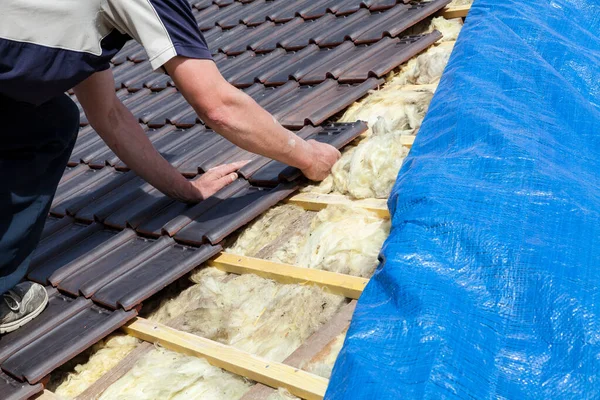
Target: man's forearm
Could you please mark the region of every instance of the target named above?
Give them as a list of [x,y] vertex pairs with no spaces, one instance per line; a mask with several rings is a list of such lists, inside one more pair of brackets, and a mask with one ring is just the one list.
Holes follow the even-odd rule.
[[281,125],[267,112],[262,108],[248,95],[230,86],[230,93],[223,95],[227,100],[222,107],[205,116],[209,125],[215,130],[235,144],[251,152],[261,154],[268,157],[302,169],[306,168],[313,162],[309,144]]
[[253,153],[257,153],[295,167],[303,169],[308,167],[312,161],[310,148],[306,142],[285,128],[249,96],[243,92],[230,86],[229,93],[222,96],[228,100],[221,107],[204,116],[209,124],[215,130],[235,144]]
[[119,101],[115,101],[108,111],[106,118],[90,119],[90,123],[96,131],[121,160],[145,180],[160,191],[169,196],[182,201],[199,200],[194,198],[195,194],[190,182],[186,179],[158,153],[130,111]]
[[250,97],[225,81],[212,61],[185,59],[180,57],[167,62],[166,67],[179,89],[198,114],[209,126],[235,144],[251,152],[260,154],[304,170],[315,162],[316,154],[312,146],[282,126]]

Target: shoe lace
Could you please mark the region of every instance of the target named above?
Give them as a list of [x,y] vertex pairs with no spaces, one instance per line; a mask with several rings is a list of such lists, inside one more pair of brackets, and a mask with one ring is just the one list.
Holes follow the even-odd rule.
[[15,292],[12,290],[8,290],[7,292],[3,294],[3,299],[7,305],[11,310],[15,312],[19,310],[20,306],[21,299],[19,295]]

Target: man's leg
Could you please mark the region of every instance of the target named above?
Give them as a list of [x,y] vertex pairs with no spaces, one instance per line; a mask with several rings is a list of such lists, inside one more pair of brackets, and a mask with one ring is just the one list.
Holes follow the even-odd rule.
[[58,184],[66,166],[75,142],[79,123],[79,112],[75,104],[66,95],[62,95],[38,107],[0,97],[0,120],[4,122],[0,129],[0,295],[5,294],[19,283],[27,273],[32,253],[39,242],[45,221]]

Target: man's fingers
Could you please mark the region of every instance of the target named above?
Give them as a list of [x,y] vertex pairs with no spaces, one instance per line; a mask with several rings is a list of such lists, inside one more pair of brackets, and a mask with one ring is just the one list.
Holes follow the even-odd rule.
[[238,178],[238,174],[236,173],[230,173],[213,181],[212,185],[216,188],[215,192],[219,191],[220,190],[226,186],[232,183]]
[[[228,164],[221,165],[210,169],[205,174],[210,176],[218,179],[219,178],[225,177],[229,174],[238,170],[247,164],[250,161],[246,160],[245,161],[241,161]],[[237,174],[236,177],[237,180]]]

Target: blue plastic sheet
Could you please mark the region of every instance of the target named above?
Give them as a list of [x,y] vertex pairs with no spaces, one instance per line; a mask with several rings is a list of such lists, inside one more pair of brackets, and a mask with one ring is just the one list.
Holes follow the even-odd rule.
[[600,2],[593,0],[476,0],[411,152],[401,170],[389,202],[394,227],[382,251],[383,262],[360,299],[343,349],[335,367],[326,399],[600,399],[600,39]]

